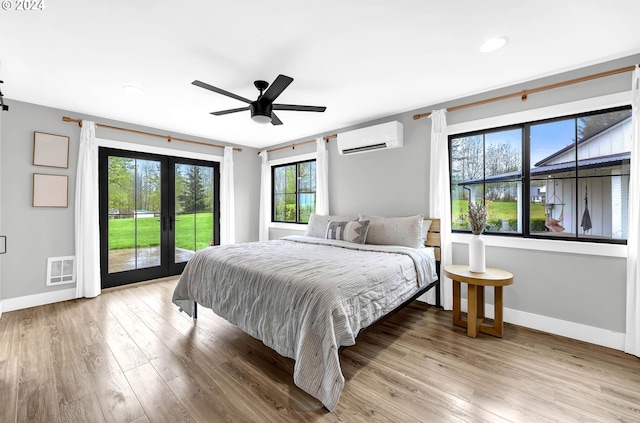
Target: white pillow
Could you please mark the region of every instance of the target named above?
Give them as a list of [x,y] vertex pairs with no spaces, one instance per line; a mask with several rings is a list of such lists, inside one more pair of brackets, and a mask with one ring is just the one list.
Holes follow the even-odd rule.
[[326,239],[330,239],[341,240],[359,244],[365,244],[367,234],[369,225],[369,221],[365,220],[352,220],[350,221],[330,221],[327,226],[326,231]]
[[361,216],[359,220],[369,220],[369,225],[366,242],[367,244],[386,245],[397,245],[415,248],[420,248],[424,243],[424,239],[422,233],[424,219],[423,215],[418,215],[414,216],[390,218],[373,216]]
[[305,236],[320,238],[325,238],[326,234],[327,226],[330,221],[342,221],[357,220],[359,216],[348,216],[326,215],[311,214],[309,219],[305,233]]

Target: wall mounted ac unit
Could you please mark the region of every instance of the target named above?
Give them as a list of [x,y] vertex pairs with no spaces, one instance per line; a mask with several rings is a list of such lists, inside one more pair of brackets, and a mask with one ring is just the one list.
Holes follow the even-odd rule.
[[403,147],[403,124],[397,121],[394,121],[355,130],[339,133],[337,137],[337,142],[339,153],[344,155],[384,149]]

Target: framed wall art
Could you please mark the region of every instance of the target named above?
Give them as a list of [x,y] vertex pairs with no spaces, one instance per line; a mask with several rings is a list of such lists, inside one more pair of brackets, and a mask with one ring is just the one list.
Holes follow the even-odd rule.
[[38,166],[43,166],[61,168],[68,168],[69,164],[69,137],[39,132],[34,132],[33,161],[33,165]]
[[59,207],[64,208],[68,207],[68,175],[63,175],[43,174],[33,173],[33,186],[32,207]]

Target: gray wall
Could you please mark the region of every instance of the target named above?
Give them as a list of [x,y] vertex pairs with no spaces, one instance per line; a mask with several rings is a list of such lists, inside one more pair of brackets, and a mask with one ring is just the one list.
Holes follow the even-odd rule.
[[[6,100],[10,105],[10,112],[4,112],[0,134],[1,194],[1,216],[0,224],[4,230],[3,235],[7,235],[8,253],[0,256],[1,271],[0,288],[3,299],[39,294],[56,290],[74,288],[71,284],[49,287],[45,285],[47,257],[74,255],[74,207],[75,185],[80,130],[77,124],[62,122],[62,116],[91,120],[110,125],[162,134],[167,132],[96,117],[10,100]],[[259,202],[259,186],[260,170],[257,150],[243,147],[243,152],[234,152],[234,166],[236,238],[238,242],[256,241],[258,232],[257,210]],[[33,135],[34,131],[70,136],[70,165],[68,170],[32,166]],[[69,207],[57,209],[51,208],[35,208],[31,207],[32,177],[33,172],[69,175]],[[222,156],[222,149],[176,142],[170,144],[159,138],[102,128],[96,128],[96,137],[101,138]],[[181,134],[166,134],[177,137],[222,145],[223,143]]]
[[[640,62],[640,54],[630,57],[489,92],[340,129],[314,136],[321,136],[398,119],[404,124],[404,148],[344,156],[338,154],[335,139],[329,143],[329,170],[330,214],[375,214],[387,216],[400,216],[421,213],[426,214],[429,185],[428,159],[430,155],[431,119],[413,120],[412,115],[542,86],[631,65]],[[487,265],[508,269],[515,275],[515,283],[505,290],[505,307],[521,311],[619,332],[625,332],[626,260],[620,258],[496,247],[487,247]],[[630,90],[631,73],[622,74],[530,95],[526,102],[518,98],[448,113],[447,118],[448,124],[455,124]],[[453,244],[453,263],[468,263],[468,250],[466,244]],[[272,154],[271,159],[293,155],[292,150],[281,150]],[[315,150],[315,145],[296,147],[295,154]],[[292,232],[272,229],[271,237]],[[488,303],[494,299],[489,294]]]

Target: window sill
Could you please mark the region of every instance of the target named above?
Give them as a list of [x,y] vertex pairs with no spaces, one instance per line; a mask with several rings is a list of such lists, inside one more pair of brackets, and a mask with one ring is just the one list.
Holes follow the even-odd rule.
[[269,222],[268,227],[271,228],[284,229],[297,230],[306,231],[307,225],[307,224],[290,223],[282,222]]
[[[571,241],[559,240],[550,240],[486,235],[484,237],[486,246],[495,247],[513,248],[517,249],[566,253],[573,254],[626,258],[628,253],[627,245],[595,243]],[[451,239],[453,243],[462,244],[468,244],[472,234],[452,233]]]

